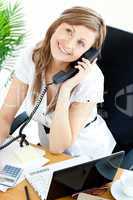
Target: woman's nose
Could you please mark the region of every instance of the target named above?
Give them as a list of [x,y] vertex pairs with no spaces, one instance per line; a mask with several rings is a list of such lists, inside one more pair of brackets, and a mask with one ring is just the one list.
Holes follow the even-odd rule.
[[67,41],[65,46],[67,51],[69,51],[69,53],[72,53],[75,47],[74,41],[73,40],[69,40]]

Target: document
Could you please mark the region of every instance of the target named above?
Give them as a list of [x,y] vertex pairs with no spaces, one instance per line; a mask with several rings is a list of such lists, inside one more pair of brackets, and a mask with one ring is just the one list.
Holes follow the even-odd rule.
[[49,162],[49,160],[48,159],[44,157],[45,153],[45,151],[40,149],[36,147],[34,147],[30,145],[22,147],[20,147],[19,142],[20,141],[16,141],[14,142],[2,150],[0,150],[0,169],[4,167],[7,164],[23,168],[25,170],[29,170],[31,169],[40,167]]
[[[20,141],[14,141],[14,142],[5,148],[1,150],[0,151],[0,170],[2,170],[6,164],[11,165],[22,168],[24,172],[28,170],[35,169],[42,167],[45,164],[49,162],[49,159],[48,159],[44,157],[45,153],[45,151],[40,149],[36,147],[34,147],[30,145],[22,147],[20,147],[19,142]],[[0,185],[0,191],[1,191],[5,192],[9,187]],[[17,184],[24,180],[25,179],[24,174],[23,172],[21,176],[18,180],[17,183]],[[6,144],[6,142],[11,139],[7,139],[5,142]]]

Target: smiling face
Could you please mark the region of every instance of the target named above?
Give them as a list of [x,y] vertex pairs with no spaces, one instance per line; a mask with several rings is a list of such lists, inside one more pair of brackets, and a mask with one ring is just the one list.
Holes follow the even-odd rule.
[[54,59],[54,60],[62,62],[66,62],[68,63],[76,60],[94,44],[97,34],[96,32],[82,25],[70,25],[66,23],[61,23],[63,24],[59,25],[55,32],[53,34],[50,41],[51,52]]

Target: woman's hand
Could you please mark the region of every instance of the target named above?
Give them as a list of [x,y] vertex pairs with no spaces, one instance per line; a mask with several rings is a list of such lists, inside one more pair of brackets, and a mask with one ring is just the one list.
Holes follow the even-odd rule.
[[71,78],[67,80],[63,83],[62,84],[61,88],[62,87],[69,88],[71,90],[83,80],[84,80],[85,77],[90,73],[92,65],[95,63],[96,63],[96,61],[97,59],[94,60],[93,63],[90,63],[90,61],[88,59],[82,58],[82,61],[78,61],[77,63],[79,64],[74,67],[80,70],[79,71],[79,72]]

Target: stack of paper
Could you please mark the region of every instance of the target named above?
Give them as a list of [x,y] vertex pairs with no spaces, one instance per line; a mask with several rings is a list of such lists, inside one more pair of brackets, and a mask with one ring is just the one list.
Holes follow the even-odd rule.
[[[15,141],[10,145],[2,150],[0,150],[0,170],[7,164],[12,165],[17,167],[21,167],[24,171],[27,171],[38,168],[49,162],[49,160],[48,159],[44,157],[45,153],[45,151],[38,148],[34,147],[30,145],[22,147],[21,148],[18,141]],[[17,184],[24,180],[24,174],[22,174],[22,175],[17,182]],[[9,188],[2,186],[2,188],[0,188],[1,191],[5,191]]]
[[8,190],[6,189],[12,188],[4,185],[0,185],[0,191],[5,192]]
[[20,148],[14,153],[17,159],[21,164],[25,170],[27,170],[31,169],[36,168],[45,164],[48,163],[49,160],[48,159],[44,157],[45,153],[44,150],[39,149],[35,147],[29,145],[21,148]]
[[49,161],[48,159],[44,157],[45,153],[45,151],[40,149],[36,147],[34,147],[30,145],[22,147],[21,148],[18,141],[16,141],[12,143],[12,144],[0,151],[0,168],[3,168],[5,165],[6,164],[17,166],[23,168],[24,170],[28,169],[32,169],[40,167],[45,164]]

